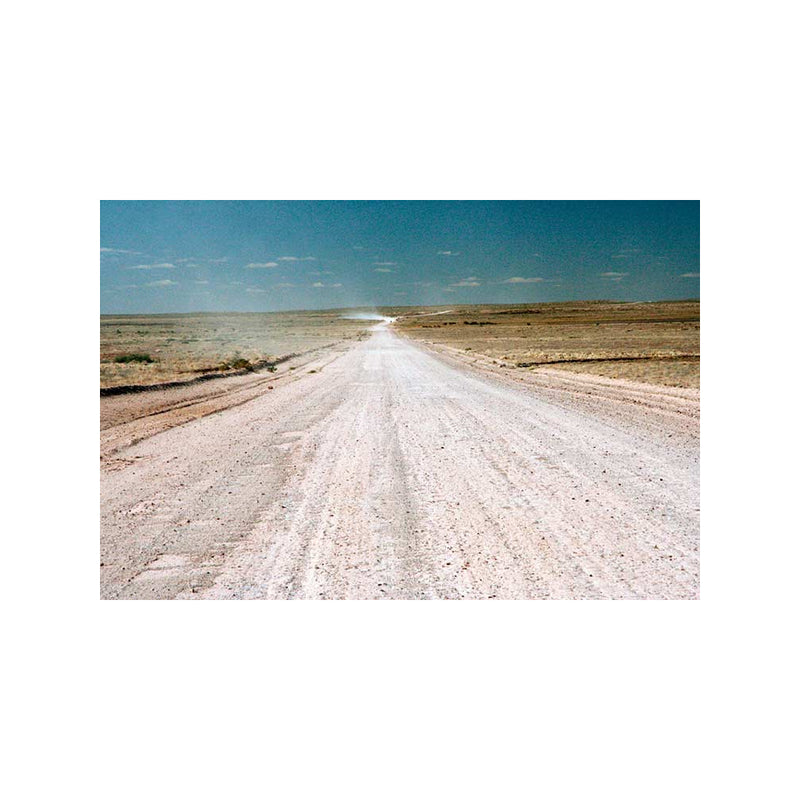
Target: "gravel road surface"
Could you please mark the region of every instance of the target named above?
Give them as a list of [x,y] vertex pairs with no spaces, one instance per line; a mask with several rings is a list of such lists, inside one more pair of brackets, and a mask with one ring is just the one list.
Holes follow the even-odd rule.
[[494,370],[407,340],[382,323],[367,340],[329,354],[271,382],[259,380],[250,393],[228,408],[214,407],[203,417],[154,426],[151,417],[125,418],[125,436],[115,436],[113,424],[103,432],[116,449],[101,462],[101,596],[105,598],[286,598],[290,599],[591,598],[693,599],[699,592],[699,393],[553,371]]

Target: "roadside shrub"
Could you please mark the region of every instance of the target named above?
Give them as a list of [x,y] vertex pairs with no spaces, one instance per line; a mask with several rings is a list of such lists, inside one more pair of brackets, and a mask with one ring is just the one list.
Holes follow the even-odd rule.
[[126,354],[115,357],[114,362],[122,364],[133,363],[143,363],[147,364],[156,362],[155,360],[151,355],[143,353],[134,353],[130,354]]

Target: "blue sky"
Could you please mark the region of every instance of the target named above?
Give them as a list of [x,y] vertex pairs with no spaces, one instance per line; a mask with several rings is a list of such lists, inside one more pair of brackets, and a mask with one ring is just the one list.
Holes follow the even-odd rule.
[[542,302],[594,299],[640,301],[699,297],[699,201],[479,201],[473,202],[395,201],[336,202],[322,201],[105,201],[101,202],[101,313],[152,313],[206,311],[263,311],[391,305]]

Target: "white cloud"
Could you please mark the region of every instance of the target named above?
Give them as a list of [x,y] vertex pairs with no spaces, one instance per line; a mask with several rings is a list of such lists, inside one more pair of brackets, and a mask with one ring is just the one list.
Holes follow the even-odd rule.
[[229,258],[227,257],[222,257],[224,258],[211,259],[207,259],[209,263],[212,263],[219,264],[228,262]]
[[448,250],[444,250],[446,251],[438,251],[438,253],[436,254],[443,256],[452,257],[460,255],[460,254],[461,253]]
[[279,284],[275,284],[275,288],[293,288],[295,284],[289,283],[277,283]]
[[640,253],[642,249],[636,248],[622,248],[615,254],[611,256],[614,259],[625,259],[629,258],[633,255]]
[[481,283],[476,276],[471,276],[449,285],[452,287],[476,287],[481,285]]
[[312,284],[313,289],[314,288],[324,288],[325,284],[321,282],[316,282]]
[[679,276],[682,278],[699,278],[701,273],[697,272],[690,272],[688,273],[684,273]]
[[392,269],[386,268],[377,268],[372,271],[379,273],[392,273],[393,271]]
[[246,290],[247,293],[257,294],[260,293],[266,293],[267,290],[261,288],[253,287],[248,287]]
[[207,280],[195,280],[194,283],[202,285],[209,284],[209,281]]
[[142,254],[138,251],[135,251],[123,249],[110,248],[106,247],[100,247],[100,254],[111,255],[120,255],[124,254],[137,255]]
[[142,270],[165,269],[172,269],[176,268],[174,264],[166,262],[151,264],[143,264],[129,267],[126,269],[135,270]]
[[278,266],[277,262],[271,261],[269,262],[253,262],[249,263],[244,267],[247,269],[258,269],[273,268]]
[[609,271],[607,272],[600,273],[601,277],[616,282],[620,281],[630,273],[624,272],[619,272]]
[[503,281],[503,283],[510,284],[517,284],[536,283],[544,281],[544,279],[540,277],[532,277],[528,278],[516,276],[510,278]]
[[316,282],[312,284],[312,288],[340,288],[344,285],[340,283],[325,284],[321,282]]
[[277,258],[278,261],[291,262],[313,261],[317,258],[308,256],[304,257],[286,256]]
[[162,287],[178,285],[178,283],[169,279],[166,279],[147,283],[146,286],[151,287]]
[[386,261],[382,261],[378,262],[373,262],[375,266],[396,266],[398,262]]

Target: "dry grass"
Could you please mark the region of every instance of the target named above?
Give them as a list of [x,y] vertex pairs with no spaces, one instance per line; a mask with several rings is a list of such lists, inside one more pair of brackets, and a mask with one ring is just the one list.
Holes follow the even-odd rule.
[[[454,306],[452,313],[422,316],[417,309],[386,309],[384,313],[405,315],[396,322],[399,328],[412,337],[478,354],[511,368],[535,369],[542,366],[673,386],[700,387],[700,301],[644,303],[617,303],[596,301],[518,306]],[[424,309],[429,312],[443,309]]]
[[[188,380],[203,374],[247,368],[247,364],[267,361],[293,353],[301,353],[361,335],[373,322],[341,319],[340,311],[319,312],[259,313],[122,316],[100,316],[100,371],[101,387],[124,385],[148,385],[162,382]],[[149,364],[145,356],[153,360]]]

